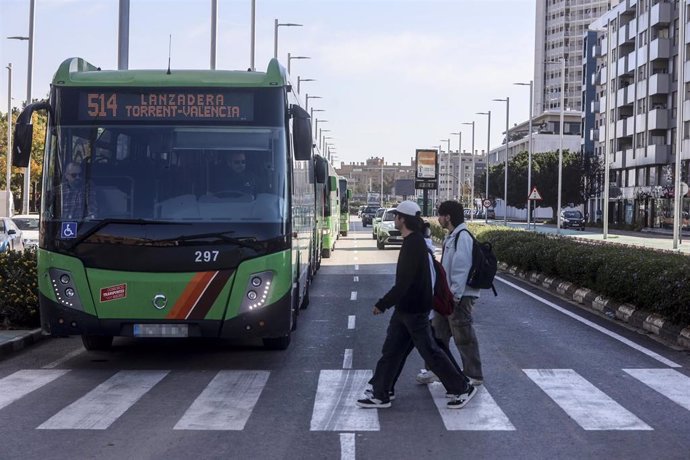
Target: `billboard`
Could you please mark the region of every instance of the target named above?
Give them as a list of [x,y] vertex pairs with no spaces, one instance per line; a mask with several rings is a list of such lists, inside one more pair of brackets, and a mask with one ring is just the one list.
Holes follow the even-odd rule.
[[429,149],[416,149],[416,156],[415,183],[415,189],[437,189],[438,171],[437,150]]

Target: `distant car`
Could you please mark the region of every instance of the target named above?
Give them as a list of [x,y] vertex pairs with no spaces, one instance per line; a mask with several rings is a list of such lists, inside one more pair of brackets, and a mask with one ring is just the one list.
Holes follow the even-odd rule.
[[403,239],[400,231],[396,229],[394,224],[395,216],[394,212],[396,208],[388,208],[383,215],[379,225],[376,240],[377,238],[377,249],[385,249],[385,245],[402,245]]
[[561,222],[562,228],[575,228],[584,231],[585,227],[585,218],[579,210],[574,210],[572,211],[561,211]]
[[39,214],[28,214],[26,215],[14,215],[11,219],[22,232],[22,241],[24,248],[33,247],[38,247],[39,229]]
[[361,218],[362,211],[364,210],[366,206],[360,206],[358,210],[357,216]]
[[377,209],[378,211],[379,206],[366,206],[364,210],[362,212],[361,217],[363,226],[365,227],[369,224],[372,224],[374,216],[375,216]]
[[0,217],[0,253],[12,250],[23,250],[24,248],[22,241],[22,232],[10,218],[6,217]]
[[376,212],[376,213],[372,221],[372,239],[376,239],[377,235],[377,231],[383,215],[386,210],[385,208],[379,208]]
[[[483,208],[478,210],[477,210],[475,214],[475,219],[483,219],[487,218],[491,219],[495,219],[495,210],[493,209],[487,209]],[[486,212],[486,216],[485,218],[485,214]]]

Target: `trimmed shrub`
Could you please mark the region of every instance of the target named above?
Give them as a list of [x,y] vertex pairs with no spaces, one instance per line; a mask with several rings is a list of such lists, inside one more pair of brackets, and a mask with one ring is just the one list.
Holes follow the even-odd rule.
[[13,328],[28,327],[32,328],[39,327],[40,322],[39,317],[36,260],[36,249],[28,249],[22,252],[16,251],[9,251],[0,254],[0,326],[6,328]]

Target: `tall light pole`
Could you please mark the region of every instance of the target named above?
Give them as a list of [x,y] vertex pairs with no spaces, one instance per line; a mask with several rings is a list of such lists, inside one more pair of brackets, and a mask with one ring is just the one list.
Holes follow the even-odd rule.
[[309,109],[309,99],[320,99],[323,97],[319,96],[311,96],[307,93],[305,96],[305,110],[308,111]]
[[297,82],[297,93],[299,94],[300,92],[301,82],[310,82],[317,81],[316,79],[308,78],[302,78],[299,76],[298,75]]
[[[461,167],[462,163],[462,133],[460,130],[457,132],[449,133],[452,135],[456,135],[459,137],[458,152],[459,164],[459,168]],[[456,177],[457,182],[458,183],[459,193],[460,195],[461,184],[462,184],[461,180]],[[461,174],[460,169],[458,169],[458,174],[462,175]],[[450,153],[449,155],[449,164],[450,162]]]
[[507,181],[508,173],[508,163],[509,141],[509,96],[504,99],[493,99],[493,101],[506,102],[506,137],[505,142],[506,146],[505,153],[506,153],[504,167],[504,225],[508,226],[507,225],[507,193],[508,179]]
[[[486,112],[477,112],[476,115],[486,115],[488,120],[487,131],[487,146],[485,156],[485,199],[489,199],[489,163],[490,141],[491,115],[491,112],[490,110]],[[488,209],[484,209],[485,223],[488,223]]]
[[[315,119],[315,130],[319,130],[318,129],[319,122],[324,123],[328,122],[328,120],[322,119],[317,119],[319,118]],[[319,137],[318,141],[320,147],[321,146],[321,142],[320,131],[319,132]]]
[[[129,0],[119,0],[118,17],[118,70],[128,70],[129,43],[129,28],[130,4]],[[215,57],[213,53],[215,49],[215,42],[212,41],[212,63],[214,63]],[[215,40],[215,33],[214,33],[211,40]],[[215,5],[211,5],[213,10]],[[33,8],[33,0],[32,1],[32,10]],[[217,0],[213,0],[214,4]],[[33,35],[32,31],[29,35]]]
[[380,181],[380,207],[383,207],[383,175],[384,161],[384,157],[382,157],[381,160],[381,166],[380,170],[381,174]]
[[474,121],[470,122],[461,123],[464,125],[472,125],[472,146],[471,150],[472,160],[472,166],[471,189],[472,210],[471,217],[471,221],[474,221],[475,196],[475,191],[474,193],[475,187],[475,122]]
[[279,23],[277,17],[274,21],[274,58],[278,58],[278,27],[301,27],[303,24],[291,23]]
[[[446,139],[442,139],[439,141],[448,143],[447,144],[447,152],[446,159],[447,157],[446,172],[447,172],[449,168],[450,158],[450,142],[451,142],[450,138]],[[448,188],[448,184],[450,181],[447,176],[446,185],[446,197],[450,197],[450,193]]]
[[[529,197],[531,190],[532,151],[532,129],[533,107],[533,79],[528,83],[514,83],[515,85],[524,86],[529,86],[529,111],[528,134],[528,173],[527,196]],[[527,204],[527,227],[529,230],[531,221],[530,202],[528,197]]]
[[6,67],[8,70],[8,101],[7,124],[7,138],[6,161],[6,201],[8,217],[11,217],[12,202],[11,195],[11,172],[12,138],[12,117],[11,102],[12,98],[11,94],[12,80],[12,65],[10,62]]
[[250,42],[250,70],[253,71],[255,70],[255,46],[256,12],[256,0],[251,0],[251,21]]
[[210,61],[210,69],[215,71],[216,67],[217,47],[217,25],[218,7],[217,0],[211,0],[211,38]]
[[562,169],[563,153],[564,131],[564,110],[565,112],[564,102],[566,62],[564,56],[561,59],[561,83],[560,106],[560,125],[559,148],[558,184],[557,203],[557,234],[560,234],[561,226],[562,187]]
[[610,139],[610,124],[612,120],[610,120],[610,101],[612,96],[611,85],[610,85],[612,65],[611,52],[611,42],[613,34],[611,30],[611,21],[607,20],[607,44],[606,87],[605,122],[605,144],[604,153],[605,157],[604,184],[603,221],[603,239],[606,240],[608,236],[609,205],[610,183],[610,152],[611,148]]
[[291,53],[288,53],[287,62],[287,70],[288,74],[290,74],[291,64],[291,60],[296,60],[311,59],[310,57],[306,56],[291,56]]
[[[680,232],[682,225],[682,206],[681,183],[681,160],[682,144],[684,137],[683,129],[684,125],[683,111],[683,107],[685,96],[685,91],[681,91],[680,83],[677,92],[677,107],[675,167],[674,194],[674,213],[673,248],[677,251],[679,242]],[[685,0],[681,2],[682,8],[679,9],[679,44],[685,44],[685,27],[687,22],[686,13],[687,4]],[[686,46],[679,46],[678,57],[676,62],[681,63],[678,67],[678,81],[684,83],[684,64],[686,61]]]
[[[18,36],[6,37],[9,39],[28,41],[28,52],[27,75],[27,105],[31,103],[32,93],[32,78],[33,56],[34,19],[34,10],[35,0],[30,0],[29,25],[29,36]],[[22,214],[29,214],[30,175],[31,160],[25,169],[24,174],[24,178],[22,202]]]

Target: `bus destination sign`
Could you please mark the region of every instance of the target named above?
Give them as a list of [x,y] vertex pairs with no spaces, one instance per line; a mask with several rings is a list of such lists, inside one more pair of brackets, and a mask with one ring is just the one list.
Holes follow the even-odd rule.
[[133,93],[129,92],[103,91],[82,91],[79,96],[79,119],[83,121],[105,120],[124,121],[217,121],[223,120],[236,121],[254,121],[254,102],[252,93],[224,92],[202,90],[195,92],[186,91],[182,92],[158,90]]

